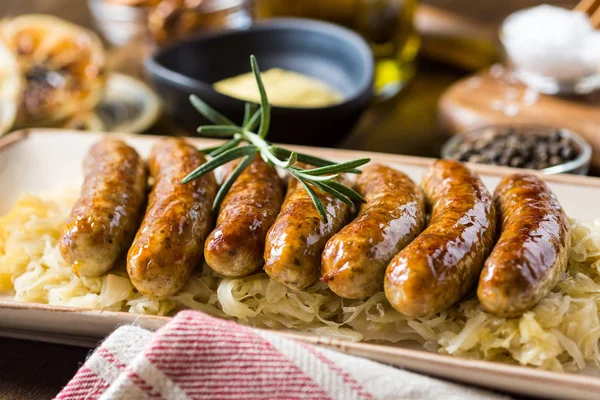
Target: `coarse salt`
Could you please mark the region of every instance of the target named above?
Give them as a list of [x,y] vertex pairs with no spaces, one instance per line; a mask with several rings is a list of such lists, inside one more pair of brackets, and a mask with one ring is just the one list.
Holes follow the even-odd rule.
[[536,103],[539,97],[539,92],[531,88],[528,88],[524,93],[522,98],[522,102],[526,105],[530,106]]
[[519,94],[519,90],[518,90],[515,88],[508,88],[505,90],[504,97],[505,99],[510,100],[515,100],[518,98]]
[[504,67],[500,64],[495,64],[491,66],[490,71],[490,72],[493,77],[498,79],[499,78],[503,76],[504,72]]
[[480,77],[474,76],[476,77],[472,77],[467,80],[467,85],[471,88],[478,88],[480,87],[482,82],[482,78]]
[[493,100],[490,104],[490,108],[495,111],[501,111],[503,110],[504,104],[501,100]]
[[543,76],[566,81],[579,79],[595,74],[600,63],[600,33],[596,32],[586,14],[548,5],[542,5],[514,13],[504,22],[502,30],[502,38],[508,54],[516,67]]
[[503,112],[506,116],[516,116],[520,111],[520,107],[515,103],[506,103],[502,110]]

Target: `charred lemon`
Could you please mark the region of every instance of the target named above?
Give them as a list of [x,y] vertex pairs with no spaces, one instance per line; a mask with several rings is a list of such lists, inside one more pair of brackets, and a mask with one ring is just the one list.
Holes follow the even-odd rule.
[[30,126],[50,124],[63,120],[78,112],[92,109],[101,98],[105,82],[105,56],[101,41],[93,32],[58,18],[45,15],[25,15],[3,20],[0,23],[0,38],[17,60],[24,85],[16,119],[17,126]]
[[16,59],[9,49],[0,42],[0,134],[5,133],[11,129],[15,121],[18,107],[20,103],[21,93],[23,85],[18,64]]

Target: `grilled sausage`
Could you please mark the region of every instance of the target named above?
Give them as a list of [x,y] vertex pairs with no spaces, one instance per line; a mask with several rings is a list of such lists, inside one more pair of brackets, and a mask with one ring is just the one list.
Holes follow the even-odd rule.
[[[344,226],[350,215],[351,207],[330,195],[316,190],[318,196],[323,203],[328,217],[328,222],[323,221],[305,188],[295,179],[290,179],[286,196],[280,213],[267,235],[264,257],[265,261],[264,269],[271,279],[279,282],[292,289],[303,289],[319,278],[321,253],[327,241]],[[341,178],[342,183],[346,178]]]
[[[204,251],[206,263],[215,271],[226,276],[239,277],[248,275],[261,268],[264,263],[263,257],[267,232],[274,222],[283,202],[283,184],[275,168],[269,165],[257,156],[253,162],[240,174],[221,203],[217,221],[217,227],[209,236],[205,244]],[[233,169],[233,165],[228,166]]]
[[516,317],[535,306],[556,284],[561,278],[566,269],[571,241],[570,229],[565,213],[552,192],[540,178],[530,175],[516,173],[504,178],[495,191],[495,200],[501,228],[501,235],[485,264],[479,280],[478,295],[480,302],[487,311],[503,317]]
[[186,283],[194,269],[202,259],[204,242],[212,226],[211,206],[216,194],[217,186],[214,175],[209,173],[187,184],[181,184],[182,179],[206,160],[195,148],[181,138],[166,138],[157,142],[152,149],[149,164],[151,174],[156,182],[149,197],[148,206],[142,224],[128,253],[127,268],[131,281],[140,293],[161,298],[165,298],[175,293]]
[[73,265],[73,272],[80,277],[89,277],[100,276],[110,269],[129,247],[137,229],[142,214],[146,191],[147,173],[145,164],[136,151],[120,139],[104,138],[92,146],[84,162],[84,173],[85,177],[80,197],[74,206],[63,230],[59,245],[59,249],[65,261]]
[[459,162],[451,160],[439,160],[432,165],[423,180],[424,189],[432,207],[431,223],[414,241],[397,254],[387,267],[384,286],[387,299],[396,310],[405,315],[412,317],[419,317],[434,314],[454,304],[466,293],[477,280],[485,259],[492,247],[495,233],[496,217],[492,197],[476,174],[472,172]]
[[322,280],[327,282],[332,291],[342,297],[353,299],[358,299],[370,296],[382,290],[385,270],[391,259],[421,232],[425,223],[425,199],[422,190],[407,176],[403,173],[379,164],[372,164],[364,168],[357,182],[357,190],[367,201],[362,205],[358,217],[329,240],[322,255]]

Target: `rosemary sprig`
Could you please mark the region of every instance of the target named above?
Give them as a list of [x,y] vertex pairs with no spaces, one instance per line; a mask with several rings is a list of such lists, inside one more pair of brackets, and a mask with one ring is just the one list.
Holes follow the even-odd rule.
[[[212,158],[184,178],[182,184],[187,183],[233,160],[244,157],[220,188],[213,204],[213,211],[217,211],[223,199],[235,181],[245,168],[249,166],[257,153],[266,163],[284,170],[300,182],[307,191],[323,220],[327,222],[327,215],[324,207],[315,190],[327,193],[348,204],[352,204],[353,201],[364,202],[362,195],[335,180],[342,173],[361,173],[357,168],[369,162],[368,158],[339,163],[292,151],[274,145],[266,140],[270,125],[270,106],[256,59],[252,54],[250,61],[260,94],[260,105],[246,103],[242,126],[237,125],[194,95],[189,98],[193,106],[214,125],[199,126],[198,133],[204,136],[230,139],[221,145],[200,150]],[[317,167],[312,169],[306,169],[295,166],[297,161]]]

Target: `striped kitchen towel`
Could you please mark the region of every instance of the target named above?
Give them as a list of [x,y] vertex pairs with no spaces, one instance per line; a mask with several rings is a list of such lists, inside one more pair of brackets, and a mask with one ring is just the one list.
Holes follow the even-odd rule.
[[443,381],[319,347],[284,338],[276,333],[251,328],[193,311],[182,311],[162,328],[154,333],[138,327],[126,326],[119,328],[100,345],[56,398],[65,400],[102,399],[366,399],[443,399],[447,400],[506,399],[502,396],[481,390]]

